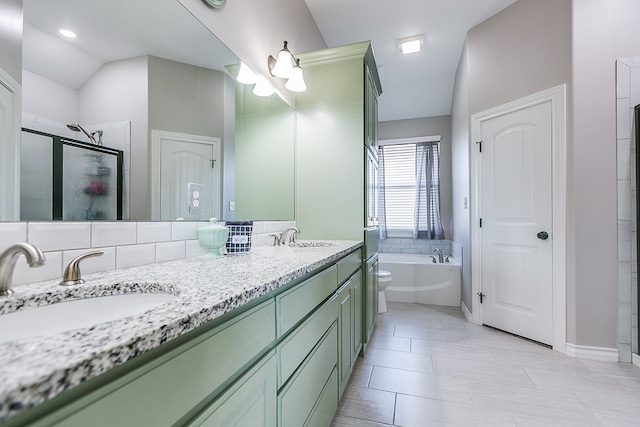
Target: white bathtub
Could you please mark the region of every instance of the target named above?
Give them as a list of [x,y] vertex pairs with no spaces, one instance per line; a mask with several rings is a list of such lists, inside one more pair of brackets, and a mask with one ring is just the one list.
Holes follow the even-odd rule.
[[379,269],[391,272],[392,279],[385,292],[386,301],[453,306],[460,306],[461,294],[461,265],[458,261],[450,257],[450,263],[434,263],[430,255],[422,254],[379,253]]

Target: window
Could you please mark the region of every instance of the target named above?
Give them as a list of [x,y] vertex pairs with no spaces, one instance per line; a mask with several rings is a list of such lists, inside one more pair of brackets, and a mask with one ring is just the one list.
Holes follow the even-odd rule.
[[379,174],[380,225],[382,238],[386,238],[390,234],[395,237],[411,235],[415,238],[436,239],[444,239],[440,216],[439,173],[439,142],[418,142],[387,145],[380,145],[379,150]]

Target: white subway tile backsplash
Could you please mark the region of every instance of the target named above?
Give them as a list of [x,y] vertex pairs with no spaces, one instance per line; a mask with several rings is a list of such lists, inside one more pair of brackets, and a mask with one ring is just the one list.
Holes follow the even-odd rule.
[[94,222],[92,225],[92,234],[91,247],[97,247],[127,245],[136,244],[136,240],[137,222]]
[[168,242],[172,240],[172,222],[141,222],[137,224],[137,244],[159,242]]
[[80,255],[90,252],[94,252],[98,251],[104,253],[100,256],[90,257],[81,261],[80,268],[82,274],[86,274],[109,271],[116,269],[116,252],[115,247],[101,247],[103,248],[66,251],[63,252],[63,270],[75,258]]
[[164,242],[156,244],[156,262],[160,262],[173,260],[185,258],[186,250],[185,241],[177,241],[175,242]]
[[255,234],[259,234],[264,232],[264,221],[254,221],[253,224],[253,233]]
[[185,257],[191,257],[203,255],[207,253],[206,249],[201,246],[198,240],[185,240]]
[[10,246],[16,243],[22,243],[27,242],[27,223],[19,223],[0,223],[0,252],[3,251]]
[[189,222],[179,221],[171,223],[172,227],[172,240],[186,240],[197,239],[197,235],[196,232],[197,228],[205,224],[202,222]]
[[155,244],[143,244],[141,245],[121,246],[116,248],[116,268],[124,268],[142,265],[151,264],[155,262]]
[[43,251],[53,251],[85,248],[90,246],[91,236],[91,223],[87,222],[33,222],[28,224],[28,242],[37,246]]
[[18,258],[15,266],[13,278],[13,284],[17,285],[49,280],[62,279],[62,252],[45,252],[46,263],[39,267],[29,267],[24,256]]

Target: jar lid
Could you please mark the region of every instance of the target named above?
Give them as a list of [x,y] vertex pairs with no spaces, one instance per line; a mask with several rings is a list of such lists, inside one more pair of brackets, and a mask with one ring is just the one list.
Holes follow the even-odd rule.
[[197,228],[200,230],[204,230],[223,229],[228,228],[220,224],[218,224],[218,219],[216,218],[210,218],[209,221],[210,223],[201,227]]

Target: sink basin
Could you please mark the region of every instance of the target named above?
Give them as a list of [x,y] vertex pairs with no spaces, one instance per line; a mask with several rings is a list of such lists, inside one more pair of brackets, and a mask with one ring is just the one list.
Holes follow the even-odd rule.
[[36,307],[0,315],[0,343],[17,339],[51,335],[74,329],[91,327],[98,324],[141,313],[172,300],[176,296],[166,293],[133,293],[96,297],[63,302]]
[[310,248],[327,247],[334,246],[334,244],[330,242],[323,242],[319,241],[321,242],[301,242],[291,243],[288,245],[292,247],[305,248]]

